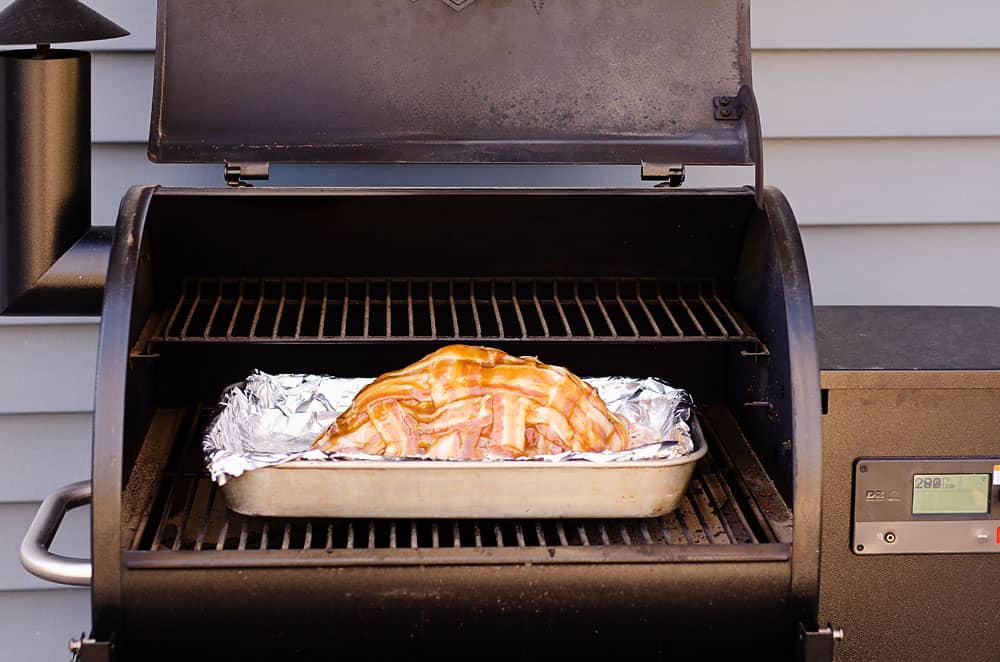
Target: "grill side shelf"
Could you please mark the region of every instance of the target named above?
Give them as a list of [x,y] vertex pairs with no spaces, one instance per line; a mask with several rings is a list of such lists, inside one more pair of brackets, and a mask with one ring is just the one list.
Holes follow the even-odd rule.
[[[719,440],[709,437],[709,454],[700,462],[680,509],[661,518],[613,520],[522,520],[298,519],[247,517],[227,510],[222,494],[204,473],[198,440],[212,413],[199,407],[191,410],[169,410],[180,424],[150,427],[150,435],[172,431],[176,438],[155,499],[143,501],[142,512],[131,513],[130,521],[140,523],[123,558],[129,568],[209,566],[243,567],[295,565],[373,565],[704,562],[788,560],[789,546],[754,532],[768,530],[761,522],[749,523],[756,517],[729,484],[728,467],[715,461]],[[141,465],[133,475],[148,476]]]
[[184,281],[180,293],[164,312],[146,344],[150,350],[161,343],[247,342],[252,343],[501,341],[588,342],[722,342],[743,344],[752,355],[766,354],[767,350],[742,317],[720,297],[713,280],[672,280],[645,278],[489,278],[298,279],[190,278]]

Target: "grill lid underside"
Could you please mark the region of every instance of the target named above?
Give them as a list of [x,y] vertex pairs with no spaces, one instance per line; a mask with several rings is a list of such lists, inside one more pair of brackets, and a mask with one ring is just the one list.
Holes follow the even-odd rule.
[[750,82],[749,11],[747,0],[671,0],[667,2],[608,2],[604,0],[355,0],[333,3],[322,0],[247,0],[205,3],[197,0],[159,0],[154,94],[149,149],[153,162],[463,162],[751,164],[751,132],[739,117],[740,97],[721,109],[717,97],[733,97]]

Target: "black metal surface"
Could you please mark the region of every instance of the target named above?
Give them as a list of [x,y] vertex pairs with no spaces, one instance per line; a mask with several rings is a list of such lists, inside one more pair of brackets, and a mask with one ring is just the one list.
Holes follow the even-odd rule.
[[[95,633],[122,632],[125,649],[142,652],[145,641],[164,646],[167,633],[178,647],[211,636],[230,643],[274,624],[273,608],[280,605],[284,629],[270,641],[275,646],[325,645],[331,633],[307,625],[323,612],[340,637],[421,637],[658,636],[689,643],[719,636],[791,655],[795,623],[810,611],[810,530],[818,530],[818,514],[808,500],[811,478],[798,473],[780,488],[805,499],[793,522],[771,480],[772,458],[794,448],[801,468],[820,450],[808,427],[816,412],[797,408],[796,361],[808,372],[811,330],[802,319],[804,275],[791,213],[774,201],[765,213],[755,210],[753,191],[357,191],[277,189],[167,190],[136,189],[123,204],[103,319],[95,424],[94,595]],[[136,473],[153,409],[211,402],[229,378],[242,379],[251,369],[319,371],[361,375],[390,369],[425,354],[431,345],[408,336],[393,341],[296,342],[295,330],[282,342],[166,340],[148,343],[170,318],[192,273],[209,283],[279,277],[291,282],[382,281],[393,277],[474,279],[503,273],[508,279],[556,280],[584,273],[600,279],[713,282],[720,301],[771,350],[757,353],[720,335],[707,342],[664,342],[652,335],[641,342],[553,342],[543,337],[507,343],[514,351],[537,352],[582,374],[598,374],[616,366],[692,386],[697,402],[723,404],[726,433],[763,461],[752,470],[744,465],[725,481],[752,521],[768,522],[755,537],[769,542],[735,545],[652,545],[656,552],[640,562],[595,562],[591,548],[605,548],[613,561],[645,545],[555,545],[555,557],[578,555],[579,563],[533,561],[541,546],[506,546],[481,549],[449,548],[453,563],[404,563],[388,557],[413,552],[385,547],[326,550],[315,525],[308,550],[292,549],[292,542],[305,540],[306,526],[289,525],[289,550],[282,550],[284,521],[262,550],[194,550],[202,523],[191,538],[160,536],[178,551],[129,551],[133,536],[123,541],[123,479]],[[183,519],[189,487],[194,484],[189,522],[208,496],[194,479],[181,486]],[[369,555],[367,563],[337,564],[337,554]],[[509,562],[473,563],[468,559],[485,552]],[[192,314],[188,333],[212,312]],[[391,536],[391,527],[375,529],[377,540]],[[625,530],[643,540],[642,526]],[[560,541],[558,528],[542,535]],[[201,546],[216,532],[209,525]],[[804,427],[792,427],[792,411]],[[396,525],[397,547],[405,536]]]
[[[108,281],[103,302],[97,361],[98,365],[95,388],[94,437],[92,461],[93,490],[92,509],[92,541],[93,581],[91,589],[93,636],[100,640],[108,640],[121,629],[121,507],[123,480],[123,453],[132,448],[146,423],[144,414],[153,395],[149,374],[140,366],[130,366],[128,354],[151,303],[148,288],[148,248],[144,243],[142,228],[156,187],[134,187],[127,192],[122,201],[108,271]],[[129,417],[125,416],[127,391]]]
[[189,276],[438,277],[443,273],[456,277],[509,276],[620,276],[715,279],[721,297],[730,295],[746,222],[753,208],[753,192],[748,188],[706,190],[684,189],[361,189],[264,187],[260,188],[162,188],[157,191],[150,231],[154,233],[159,252],[171,255],[168,263],[158,262],[158,280],[169,279],[173,287]]
[[[936,373],[940,364],[932,360],[925,371],[921,348],[934,348],[951,330],[947,308],[940,310],[943,329],[930,324],[906,331],[904,338],[917,351],[901,372],[868,369],[859,380],[843,378],[839,370],[823,371],[824,382],[829,385],[827,410],[823,418],[823,512],[820,622],[830,621],[844,629],[844,640],[837,647],[837,661],[940,659],[984,662],[996,660],[1000,644],[995,588],[1000,584],[1000,566],[994,554],[909,554],[866,556],[854,554],[851,547],[854,474],[858,457],[944,458],[970,456],[991,457],[998,453],[997,432],[1000,428],[1000,373],[973,366],[971,370],[949,369]],[[953,347],[957,357],[983,355],[995,338],[995,326],[984,336],[961,335]],[[870,315],[887,323],[877,328],[903,328],[886,319],[897,310],[873,310]],[[901,309],[899,321],[913,320],[914,310]],[[980,309],[983,318],[995,317],[995,309]],[[951,310],[973,318],[980,316],[971,311]]]
[[751,162],[755,165],[755,175],[754,184],[755,198],[758,208],[763,209],[765,189],[764,180],[764,163],[762,129],[759,110],[756,98],[751,87],[745,86],[740,89],[736,99],[741,106],[744,117],[744,123],[749,134],[748,141]]
[[795,662],[833,662],[835,641],[833,628],[829,627],[818,629],[811,629],[799,623]]
[[107,268],[114,230],[108,227],[90,227],[83,236],[64,253],[57,260],[34,284],[4,310],[4,314],[19,315],[62,315],[85,316],[100,314]]
[[815,624],[819,585],[822,455],[820,419],[821,399],[811,291],[802,243],[795,217],[783,193],[771,186],[763,190],[763,209],[750,225],[743,249],[735,301],[761,335],[771,354],[767,360],[737,376],[740,390],[734,397],[767,403],[765,407],[743,407],[740,422],[768,472],[787,501],[791,501],[794,516],[791,602],[800,622]]
[[18,50],[0,53],[0,154],[3,175],[0,179],[0,313],[91,315],[99,312],[111,235],[108,230],[90,230],[90,59],[87,53],[57,50],[39,51]]
[[[460,281],[499,275],[515,280],[595,282],[613,280],[712,281],[717,295],[746,330],[743,314],[732,307],[734,273],[747,215],[754,209],[752,192],[746,189],[707,192],[679,190],[582,191],[578,190],[315,190],[261,189],[159,189],[148,226],[156,268],[151,280],[155,305],[143,343],[134,349],[134,364],[171,315],[189,276],[220,279],[246,275],[285,280],[439,280],[446,275]],[[245,378],[252,370],[336,372],[345,376],[370,376],[408,364],[429,352],[433,342],[424,339],[365,340],[359,314],[356,338],[294,341],[294,324],[284,325],[291,338],[253,342],[155,341],[157,380],[161,401],[183,405],[187,397],[212,402],[225,385]],[[532,304],[521,306],[530,338],[522,338],[516,312],[504,334],[512,339],[488,341],[504,351],[540,355],[585,374],[644,374],[651,371],[697,392],[717,392],[726,378],[730,350],[737,364],[752,345],[707,332],[716,324],[707,313],[696,313],[709,339],[703,339],[680,306],[674,316],[691,341],[670,339],[668,321],[661,340],[652,333],[619,341],[584,336],[571,343],[551,332],[563,328],[557,311],[543,308],[550,321],[550,338],[545,338]],[[472,307],[458,311],[460,324],[475,341]],[[453,323],[447,306],[442,310],[439,342],[455,341],[445,333]],[[623,333],[632,333],[626,319],[614,312],[618,305],[611,296],[606,306]],[[491,305],[480,307],[480,321],[487,330],[495,315]],[[278,307],[271,305],[275,317],[260,316],[258,327],[273,326]],[[212,310],[202,310],[188,328],[205,323]],[[407,321],[408,310],[393,312],[393,323]],[[582,325],[571,309],[565,309],[573,329]],[[646,314],[639,307],[632,319],[639,328]],[[601,311],[594,309],[592,324],[605,323]],[[583,352],[576,346],[597,344],[601,350]],[[298,309],[281,317],[297,324]],[[303,327],[319,321],[310,312]],[[274,232],[276,218],[280,218],[283,232]],[[227,316],[220,304],[216,319]],[[729,326],[721,310],[715,316]],[[378,342],[377,353],[365,348]],[[692,311],[700,306],[692,297]]]
[[[585,653],[602,640],[632,649],[657,641],[680,659],[728,659],[734,647],[750,659],[791,660],[796,635],[786,609],[787,563],[649,563],[642,564],[592,564],[396,567],[388,565],[378,568],[220,568],[126,571],[124,579],[125,638],[118,641],[118,651],[139,659],[172,655],[189,659],[230,658],[234,648],[260,655],[267,651],[278,659],[327,659],[333,646],[358,649],[348,642],[366,640],[365,649],[378,657],[382,641],[410,641],[402,659],[413,659],[413,652],[452,651],[459,646],[446,641],[482,640],[550,642],[569,639],[568,649]],[[538,659],[540,652],[529,647],[524,659]]]
[[1000,370],[1000,308],[979,307],[929,306],[821,306],[816,309],[817,339],[821,369],[828,370]]
[[77,0],[15,0],[0,13],[0,44],[8,45],[23,44],[45,44],[99,40],[125,36],[130,33]]
[[98,641],[94,639],[81,636],[80,640],[70,640],[70,650],[72,653],[72,662],[114,662],[119,659],[115,654],[113,642],[107,641]]
[[[259,645],[309,650],[336,640],[367,639],[509,637],[528,639],[570,636],[589,639],[667,639],[669,650],[686,651],[724,630],[728,640],[773,653],[794,640],[794,632],[785,617],[789,546],[771,541],[770,525],[745,500],[766,500],[765,493],[747,494],[742,465],[732,463],[730,450],[747,442],[716,435],[728,415],[724,407],[710,406],[701,414],[712,455],[700,469],[679,515],[658,520],[468,521],[312,520],[244,517],[223,510],[219,492],[213,498],[199,462],[200,427],[209,412],[189,413],[175,426],[179,433],[159,491],[123,555],[124,647],[133,650],[182,648],[189,640],[225,645],[270,621],[269,638]],[[324,613],[323,629],[305,614]],[[192,605],[191,609],[170,609],[167,603]]]
[[460,13],[435,0],[356,0],[332,4],[323,0],[201,2],[197,0],[160,0],[150,155],[162,162],[466,162],[751,164],[756,115],[716,120],[712,98],[750,91],[749,6],[745,0],[709,0],[671,4],[593,0],[547,0],[543,2],[467,2]]

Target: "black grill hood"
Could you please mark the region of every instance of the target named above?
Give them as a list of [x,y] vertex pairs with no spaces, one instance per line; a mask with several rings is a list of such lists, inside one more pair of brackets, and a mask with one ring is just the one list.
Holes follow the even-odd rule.
[[155,80],[149,158],[159,162],[299,162],[456,163],[495,162],[653,164],[751,164],[760,142],[755,115],[751,111],[748,0],[670,0],[614,2],[603,0],[324,0],[159,0]]

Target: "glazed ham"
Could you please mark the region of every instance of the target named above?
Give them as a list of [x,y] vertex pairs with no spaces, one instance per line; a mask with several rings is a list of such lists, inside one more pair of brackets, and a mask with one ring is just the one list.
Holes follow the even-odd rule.
[[349,408],[313,442],[313,447],[329,452],[360,452],[390,456],[425,456],[442,459],[481,459],[485,457],[519,457],[568,451],[625,450],[629,439],[625,423],[609,411],[594,389],[564,368],[545,364],[532,357],[515,357],[496,349],[452,344],[401,370],[384,374],[357,394]]

